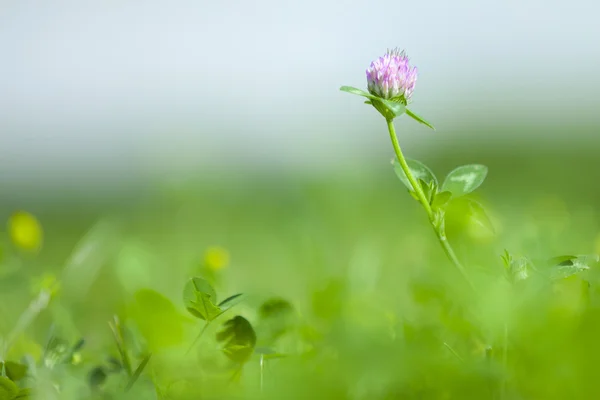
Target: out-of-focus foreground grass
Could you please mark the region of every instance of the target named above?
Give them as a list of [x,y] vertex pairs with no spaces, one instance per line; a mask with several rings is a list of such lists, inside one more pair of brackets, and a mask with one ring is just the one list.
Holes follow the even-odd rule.
[[[495,234],[463,218],[448,217],[448,236],[476,283],[478,293],[472,293],[445,257],[423,213],[384,161],[379,168],[356,167],[336,176],[307,177],[291,174],[206,176],[174,187],[157,185],[141,198],[105,207],[68,201],[47,204],[42,198],[27,205],[43,226],[43,244],[40,252],[25,252],[12,245],[8,232],[3,233],[0,275],[0,337],[11,346],[2,354],[3,360],[33,364],[20,386],[32,387],[33,398],[87,398],[113,392],[115,398],[264,398],[393,399],[504,398],[509,399],[593,398],[599,387],[594,375],[600,358],[600,310],[598,265],[567,279],[548,281],[543,272],[530,270],[528,278],[513,286],[508,283],[500,256],[505,251],[535,260],[570,254],[600,254],[598,163],[593,149],[508,148],[501,151],[474,147],[462,151],[420,157],[441,177],[456,165],[476,162],[488,165],[491,172],[476,196],[488,208]],[[189,353],[185,353],[205,324],[186,312],[182,295],[184,285],[191,276],[202,276],[213,282],[219,301],[236,293],[244,293],[244,300],[216,319]],[[257,333],[256,348],[269,348],[283,357],[251,356],[238,375],[214,337],[224,322],[238,315],[248,319]],[[109,358],[122,360],[108,324],[116,314],[122,323],[133,370],[150,351],[152,355],[140,378],[128,392],[121,389],[129,379]],[[51,288],[53,297],[38,313],[30,306],[43,288]],[[263,303],[276,298],[288,301],[291,308],[283,306],[268,309]],[[6,221],[19,204],[3,204],[2,218]],[[82,337],[86,343],[73,353],[68,352]]]

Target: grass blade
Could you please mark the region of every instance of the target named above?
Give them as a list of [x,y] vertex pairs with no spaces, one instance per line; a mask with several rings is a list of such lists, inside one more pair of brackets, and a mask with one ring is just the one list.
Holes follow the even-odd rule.
[[125,389],[126,392],[130,390],[131,388],[139,378],[149,361],[152,355],[151,353],[146,356],[138,366],[131,377]]
[[109,326],[113,334],[119,353],[121,357],[122,363],[129,377],[131,377],[133,373],[131,363],[129,359],[123,338],[121,327],[118,317],[114,315],[114,321],[109,321]]

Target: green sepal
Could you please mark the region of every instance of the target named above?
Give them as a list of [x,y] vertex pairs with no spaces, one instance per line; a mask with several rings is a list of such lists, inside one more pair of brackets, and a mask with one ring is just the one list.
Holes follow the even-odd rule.
[[406,107],[405,111],[407,115],[415,120],[420,123],[425,125],[431,129],[435,131],[436,130],[434,126],[430,123],[407,108]]
[[388,120],[392,120],[406,112],[405,103],[404,105],[401,98],[388,100],[371,94],[360,89],[348,86],[342,86],[339,90],[364,97],[369,99],[365,104],[370,104],[379,111],[382,116]]

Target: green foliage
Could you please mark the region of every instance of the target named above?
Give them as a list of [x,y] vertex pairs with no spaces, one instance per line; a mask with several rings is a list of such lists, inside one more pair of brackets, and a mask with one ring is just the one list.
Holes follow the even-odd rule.
[[15,398],[17,400],[27,400],[32,398],[31,395],[31,390],[28,388],[21,388],[19,391],[19,392]]
[[220,342],[224,342],[223,351],[228,358],[237,363],[245,363],[253,353],[257,338],[254,329],[248,320],[240,316],[236,316],[224,323],[224,329],[216,334],[216,339]]
[[26,365],[10,361],[0,362],[0,368],[4,369],[6,377],[13,381],[18,381],[22,379],[26,376],[27,371],[27,367]]
[[11,400],[16,398],[19,393],[19,389],[17,385],[8,378],[0,375],[0,400]]
[[549,274],[550,279],[555,280],[565,279],[583,272],[589,270],[591,266],[597,266],[600,259],[599,255],[581,255],[579,256],[561,256],[550,259],[546,265],[550,267]]
[[506,274],[508,281],[514,284],[518,282],[523,281],[529,278],[533,270],[535,270],[535,267],[531,261],[525,257],[522,257],[515,259],[506,251],[503,259],[505,264]]
[[[534,187],[506,192],[511,178],[498,184],[496,173],[485,198],[473,192],[457,197],[439,187],[430,167],[428,175],[417,177],[435,213],[440,210],[441,221],[461,230],[448,229],[448,237],[477,285],[478,295],[469,292],[448,262],[421,214],[412,211],[410,196],[399,196],[395,186],[371,177],[352,177],[353,181],[278,181],[274,187],[252,180],[163,203],[131,212],[131,236],[148,245],[141,251],[112,252],[109,248],[92,246],[103,261],[87,259],[93,267],[105,263],[94,279],[82,271],[23,329],[19,329],[8,352],[3,354],[4,370],[0,398],[122,399],[265,398],[447,398],[472,399],[505,398],[594,398],[595,388],[593,377],[600,352],[596,343],[600,325],[600,277],[596,253],[600,247],[596,213],[579,193],[564,198],[570,214],[562,226],[553,212],[534,219],[543,195]],[[45,268],[63,284],[60,266],[86,228],[65,226],[45,224],[45,252],[66,241],[54,254],[41,253],[39,258],[1,278],[0,338],[6,339],[38,293],[29,291],[30,277],[39,277]],[[199,247],[213,242],[226,243],[236,262],[214,272],[218,279],[204,282],[205,277],[185,281],[197,262]],[[496,235],[485,244],[469,242],[470,224],[490,230],[481,206],[504,210],[502,216],[494,218]],[[200,306],[198,296],[223,312],[235,306],[238,316],[223,316],[227,321],[223,326]],[[205,330],[196,352],[185,353],[201,328]],[[164,262],[170,269],[145,268],[150,260]],[[124,285],[123,277],[139,276],[147,274],[142,281]],[[504,255],[505,268],[498,258],[498,249],[510,248]],[[72,290],[80,278],[88,290]],[[184,288],[184,302],[171,302]],[[63,308],[74,322],[60,317]],[[117,266],[135,271],[116,273]],[[171,215],[182,216],[173,227]],[[244,296],[227,291],[242,288]],[[115,312],[120,318],[106,322]]]
[[125,388],[126,391],[132,390],[131,389],[142,373],[146,367],[151,358],[151,354],[147,354],[142,360],[136,369],[131,376]]
[[239,303],[242,299],[243,294],[242,293],[238,293],[227,298],[219,303],[218,306],[221,310],[226,310],[234,306]]
[[363,103],[371,105],[387,120],[392,120],[395,118],[400,116],[405,113],[411,118],[420,123],[425,125],[431,129],[435,130],[434,126],[423,118],[406,108],[406,102],[403,97],[390,99],[388,100],[378,97],[360,89],[348,86],[342,86],[339,90],[349,93],[368,98],[368,100]]
[[502,257],[507,273],[508,279],[513,283],[524,280],[530,277],[532,273],[538,274],[551,281],[560,281],[583,273],[590,270],[591,266],[597,266],[600,261],[600,256],[596,255],[581,255],[577,256],[571,255],[557,256],[546,260],[535,262],[525,257],[514,258],[506,249]]
[[184,301],[187,309],[191,314],[200,319],[207,321],[211,321],[221,314],[221,309],[216,305],[217,299],[216,293],[213,287],[205,280],[198,277],[194,277],[188,281],[184,289]]
[[434,209],[440,209],[445,207],[446,205],[450,200],[452,196],[452,193],[448,191],[443,191],[435,194],[434,198],[431,204]]
[[278,318],[282,316],[285,316],[294,311],[293,307],[288,301],[284,299],[279,297],[275,297],[270,299],[266,301],[260,306],[259,310],[259,314],[262,319]]
[[154,350],[177,345],[181,343],[183,339],[183,324],[184,320],[173,304],[167,297],[156,291],[151,289],[141,289],[136,292],[134,296],[134,300],[130,310],[131,315],[142,335],[148,343],[149,347]]
[[262,335],[268,343],[272,343],[280,337],[291,330],[296,322],[296,313],[294,308],[291,303],[284,299],[279,297],[274,297],[264,302],[260,307],[258,311],[260,319],[260,331]]
[[452,193],[453,197],[460,197],[472,192],[482,184],[486,177],[489,169],[485,166],[480,164],[471,164],[469,165],[464,165],[456,168],[447,175],[442,185],[442,190]]
[[45,365],[49,368],[53,368],[58,365],[62,365],[71,363],[77,351],[79,351],[84,345],[85,341],[81,339],[71,346],[71,343],[63,338],[57,336],[53,333],[46,344],[42,358]]
[[[425,165],[417,160],[407,159],[406,162],[414,178],[418,180],[422,180],[422,186],[424,190],[429,190],[432,184],[436,189],[438,186],[438,182],[433,172]],[[411,184],[403,170],[401,165],[395,157],[392,161],[392,165],[397,176],[409,191],[414,191]]]
[[239,293],[229,297],[217,304],[217,297],[216,292],[209,282],[202,278],[198,277],[194,277],[189,280],[184,287],[183,296],[186,309],[194,316],[202,320],[210,322],[217,318],[227,310],[239,303],[242,299],[243,294]]
[[89,374],[88,379],[89,384],[92,389],[97,389],[107,380],[108,374],[103,366],[99,366],[92,369]]
[[478,202],[472,199],[464,198],[456,201],[462,201],[466,202],[468,208],[468,212],[467,214],[471,221],[477,225],[494,233],[495,231],[494,227],[483,206]]
[[[427,201],[435,212],[434,227],[441,232],[445,232],[446,209],[451,207],[455,219],[457,214],[475,229],[481,228],[495,234],[495,229],[483,206],[474,199],[463,197],[481,185],[487,174],[487,167],[476,164],[463,166],[455,169],[449,173],[440,190],[437,178],[430,168],[417,160],[407,159],[406,162],[411,173],[421,187]],[[411,194],[414,199],[419,200],[408,178],[398,160],[395,157],[392,161],[395,173]]]

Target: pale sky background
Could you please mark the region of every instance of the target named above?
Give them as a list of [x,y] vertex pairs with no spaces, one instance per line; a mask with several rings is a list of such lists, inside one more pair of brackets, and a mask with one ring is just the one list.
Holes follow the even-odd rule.
[[389,47],[404,47],[420,72],[412,108],[434,123],[439,130],[435,134],[408,120],[399,121],[405,143],[433,146],[439,136],[447,144],[460,129],[472,130],[499,123],[549,126],[581,123],[599,126],[600,61],[600,3],[594,0],[331,1],[323,0],[281,1],[154,1],[60,1],[0,0],[0,158],[1,180],[109,180],[212,168],[297,165],[309,167],[332,166],[375,153],[392,154],[384,124],[374,110],[362,104],[361,98],[339,92],[340,85],[365,86],[365,67]]

